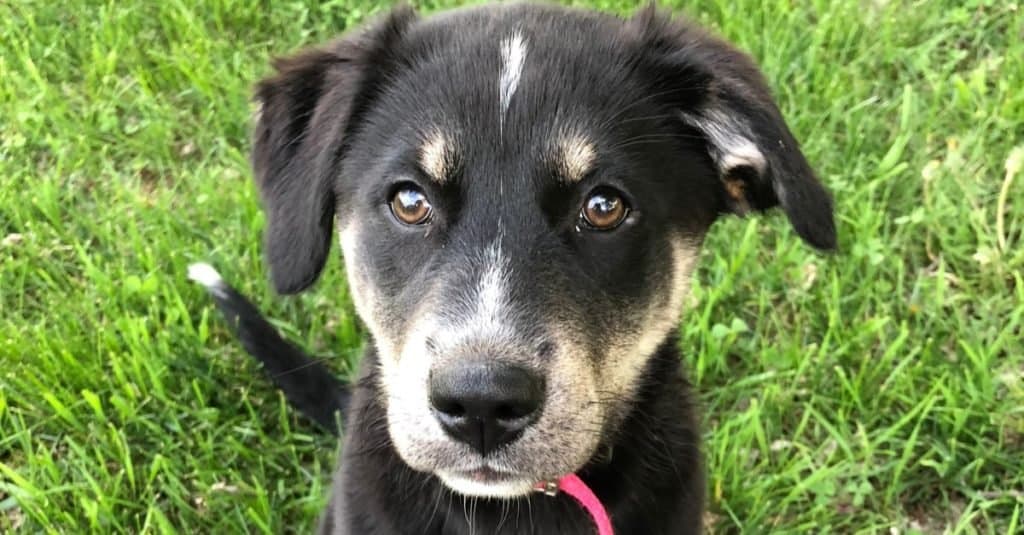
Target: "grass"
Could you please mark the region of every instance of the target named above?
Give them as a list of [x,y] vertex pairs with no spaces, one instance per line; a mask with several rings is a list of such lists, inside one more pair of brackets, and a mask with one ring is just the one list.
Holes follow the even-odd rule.
[[[725,221],[715,228],[701,262],[693,303],[681,324],[685,356],[704,405],[711,519],[716,532],[1020,533],[1024,524],[1024,175],[1010,153],[1024,143],[1024,5],[997,1],[697,0],[671,3],[749,49],[760,60],[805,151],[837,198],[842,253],[821,257],[800,244],[781,216]],[[0,7],[0,531],[86,533],[251,532],[310,531],[324,500],[337,446],[292,413],[229,336],[202,293],[183,278],[188,262],[208,259],[259,302],[291,336],[347,374],[358,357],[362,332],[352,312],[337,260],[315,290],[299,298],[276,298],[267,287],[258,238],[263,222],[246,163],[250,84],[267,71],[267,57],[325,39],[383,8],[368,1],[188,2],[13,0]],[[629,13],[639,2],[599,0],[598,7]],[[420,2],[428,12],[452,2]]]

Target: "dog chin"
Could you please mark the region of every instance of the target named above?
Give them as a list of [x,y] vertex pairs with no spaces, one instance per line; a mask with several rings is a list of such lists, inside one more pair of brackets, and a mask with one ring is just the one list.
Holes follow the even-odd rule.
[[469,497],[508,499],[522,497],[527,495],[534,491],[537,481],[530,479],[525,479],[515,474],[496,473],[484,475],[479,471],[471,472],[437,471],[435,473],[445,486],[457,493]]

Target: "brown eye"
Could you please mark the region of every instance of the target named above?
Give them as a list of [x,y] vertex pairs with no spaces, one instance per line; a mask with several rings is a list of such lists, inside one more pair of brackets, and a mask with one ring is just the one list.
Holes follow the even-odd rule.
[[610,230],[615,228],[624,221],[629,212],[628,208],[623,198],[615,190],[605,189],[598,189],[587,198],[581,211],[581,216],[586,224],[590,227],[597,230]]
[[413,225],[418,225],[426,223],[429,219],[432,213],[432,207],[423,191],[416,187],[411,185],[406,185],[397,190],[393,195],[390,202],[391,211],[398,220],[406,224]]

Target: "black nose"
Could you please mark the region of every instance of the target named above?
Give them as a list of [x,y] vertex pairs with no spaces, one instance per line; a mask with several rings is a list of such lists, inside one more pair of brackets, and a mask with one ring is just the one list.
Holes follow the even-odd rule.
[[512,441],[539,416],[544,399],[544,381],[538,375],[524,368],[502,364],[479,362],[453,366],[447,369],[432,371],[430,378],[430,400],[434,414],[446,432],[453,438],[469,445],[485,456],[498,447]]

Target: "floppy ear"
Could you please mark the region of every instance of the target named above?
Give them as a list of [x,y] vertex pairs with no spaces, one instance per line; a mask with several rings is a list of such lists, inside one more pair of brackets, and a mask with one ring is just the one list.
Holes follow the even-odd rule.
[[666,14],[659,14],[653,5],[638,13],[627,25],[635,38],[639,38],[645,65],[656,84],[655,92],[673,94],[683,122],[700,131],[706,140],[709,154],[719,172],[724,211],[743,214],[752,209],[761,211],[780,206],[799,235],[812,246],[824,250],[836,248],[836,237],[831,196],[819,182],[773,100],[765,79],[751,58],[720,39],[684,22],[674,21]]
[[277,74],[261,81],[256,87],[256,98],[260,106],[254,134],[252,162],[267,222],[264,238],[265,255],[276,291],[283,294],[298,293],[313,284],[323,268],[330,247],[335,206],[334,175],[345,148],[345,139],[372,98],[378,82],[386,69],[388,52],[415,17],[413,10],[401,7],[363,32],[341,39],[328,45],[274,61]]

